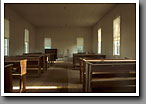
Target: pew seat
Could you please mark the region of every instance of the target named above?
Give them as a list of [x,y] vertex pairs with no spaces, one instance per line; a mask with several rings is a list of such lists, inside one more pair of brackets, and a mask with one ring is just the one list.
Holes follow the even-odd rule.
[[[125,92],[133,93],[137,91],[132,89],[136,89],[136,64],[134,63],[106,63],[102,64],[90,64],[89,67],[88,74],[87,72],[89,80],[87,82],[87,92],[103,92],[103,93],[107,92],[112,92],[110,93],[116,92],[120,93]],[[103,90],[100,90],[101,89]],[[108,91],[107,90],[108,88]]]
[[83,86],[83,92],[100,92],[104,93],[111,92],[109,93],[115,92],[119,92],[117,93],[124,92],[131,92],[131,93],[136,91],[136,60],[132,60],[118,59],[115,60],[111,59],[101,59],[103,60],[96,59],[98,60],[92,59],[88,59],[80,58],[80,74],[81,82]]

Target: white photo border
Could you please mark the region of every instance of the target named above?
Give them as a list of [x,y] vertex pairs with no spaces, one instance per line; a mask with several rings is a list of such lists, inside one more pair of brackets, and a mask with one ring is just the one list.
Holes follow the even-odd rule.
[[[108,0],[69,0],[71,1],[65,0],[33,0],[1,0],[1,96],[139,96],[139,0]],[[34,93],[4,93],[4,48],[3,50],[4,44],[4,3],[136,3],[136,93],[38,93],[40,94]]]

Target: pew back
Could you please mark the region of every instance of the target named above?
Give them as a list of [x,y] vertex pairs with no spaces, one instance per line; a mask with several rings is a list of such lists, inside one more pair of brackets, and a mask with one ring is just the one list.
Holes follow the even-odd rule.
[[12,70],[14,72],[12,73],[17,73],[23,75],[27,73],[26,69],[27,65],[27,59],[14,57],[9,57],[5,58],[5,65],[9,64],[13,64],[13,68],[14,67],[13,69],[14,69],[14,68],[18,70]]
[[136,90],[136,61],[135,64],[132,60],[132,63],[125,61],[125,64],[123,60],[122,63],[118,62],[114,63],[105,62],[104,64],[102,63],[97,63],[97,64],[89,62],[86,63],[85,78],[85,91],[88,92],[135,92]]
[[[113,64],[111,65],[118,64],[122,64],[120,65],[124,64],[128,64],[133,63],[131,64],[136,64],[136,60],[131,60],[117,59],[116,60],[114,59],[115,60],[112,59],[98,60],[100,59],[96,60],[94,59],[90,60],[92,59],[89,60],[87,57],[86,59],[80,58],[80,78],[83,85],[83,90],[84,92],[88,90],[87,89],[86,90],[89,76],[89,69],[90,65],[94,65],[99,64],[97,65],[108,64]],[[98,73],[98,76],[102,76],[104,75],[100,73],[99,75]],[[94,76],[97,75],[93,73],[92,75]],[[109,72],[105,72],[103,73],[107,73]],[[121,75],[126,75],[124,74],[123,74]],[[135,71],[134,74],[135,76]],[[109,76],[111,76],[110,74]]]
[[[12,64],[12,60],[16,60],[18,61],[23,60],[27,60],[27,69],[30,68],[37,68],[38,72],[38,76],[40,76],[42,61],[41,62],[42,58],[41,56],[32,56],[22,55],[24,56],[21,55],[17,56],[13,56],[5,57],[5,64],[7,61],[7,64],[9,59]],[[20,67],[20,65],[15,64],[16,67]],[[18,68],[16,69],[21,69],[19,68]],[[17,62],[15,62],[15,63],[16,63]],[[14,62],[14,61],[13,61],[13,62]]]
[[80,58],[84,58],[93,59],[105,59],[106,57],[106,55],[102,55],[88,54],[73,54],[73,65],[75,69],[77,65],[78,66],[80,62]]

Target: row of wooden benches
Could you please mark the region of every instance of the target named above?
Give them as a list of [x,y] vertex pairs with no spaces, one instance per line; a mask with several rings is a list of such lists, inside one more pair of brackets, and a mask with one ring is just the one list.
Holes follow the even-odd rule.
[[106,55],[99,55],[93,54],[79,53],[80,54],[76,53],[78,54],[73,54],[73,66],[75,70],[78,65],[79,67],[80,59],[81,58],[85,58],[98,59],[105,59],[106,57]]
[[95,93],[93,92],[104,93],[115,93],[115,92],[119,93],[123,92],[134,93],[136,92],[136,60],[118,59],[107,59],[105,55],[101,55],[85,54],[74,54],[73,60],[74,68],[76,68],[79,64],[80,68],[80,80],[83,86],[83,92],[90,92]]
[[[26,75],[28,70],[34,68],[32,69],[37,69],[38,75],[36,76],[40,76],[42,71],[43,73],[52,63],[53,65],[54,59],[54,55],[52,54],[33,53],[27,53],[29,54],[25,54],[16,56],[9,56],[5,57],[4,61],[5,67],[5,76],[4,80],[5,84],[5,92],[12,92],[12,76],[16,76],[19,77],[20,81],[20,92],[26,91],[25,90],[26,84],[25,85],[26,81]],[[8,75],[9,77],[9,78],[7,77]]]

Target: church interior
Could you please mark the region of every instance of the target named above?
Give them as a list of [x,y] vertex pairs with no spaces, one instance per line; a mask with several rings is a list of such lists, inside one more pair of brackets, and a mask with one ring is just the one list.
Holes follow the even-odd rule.
[[4,6],[4,93],[73,93],[136,93],[136,3],[5,3]]

